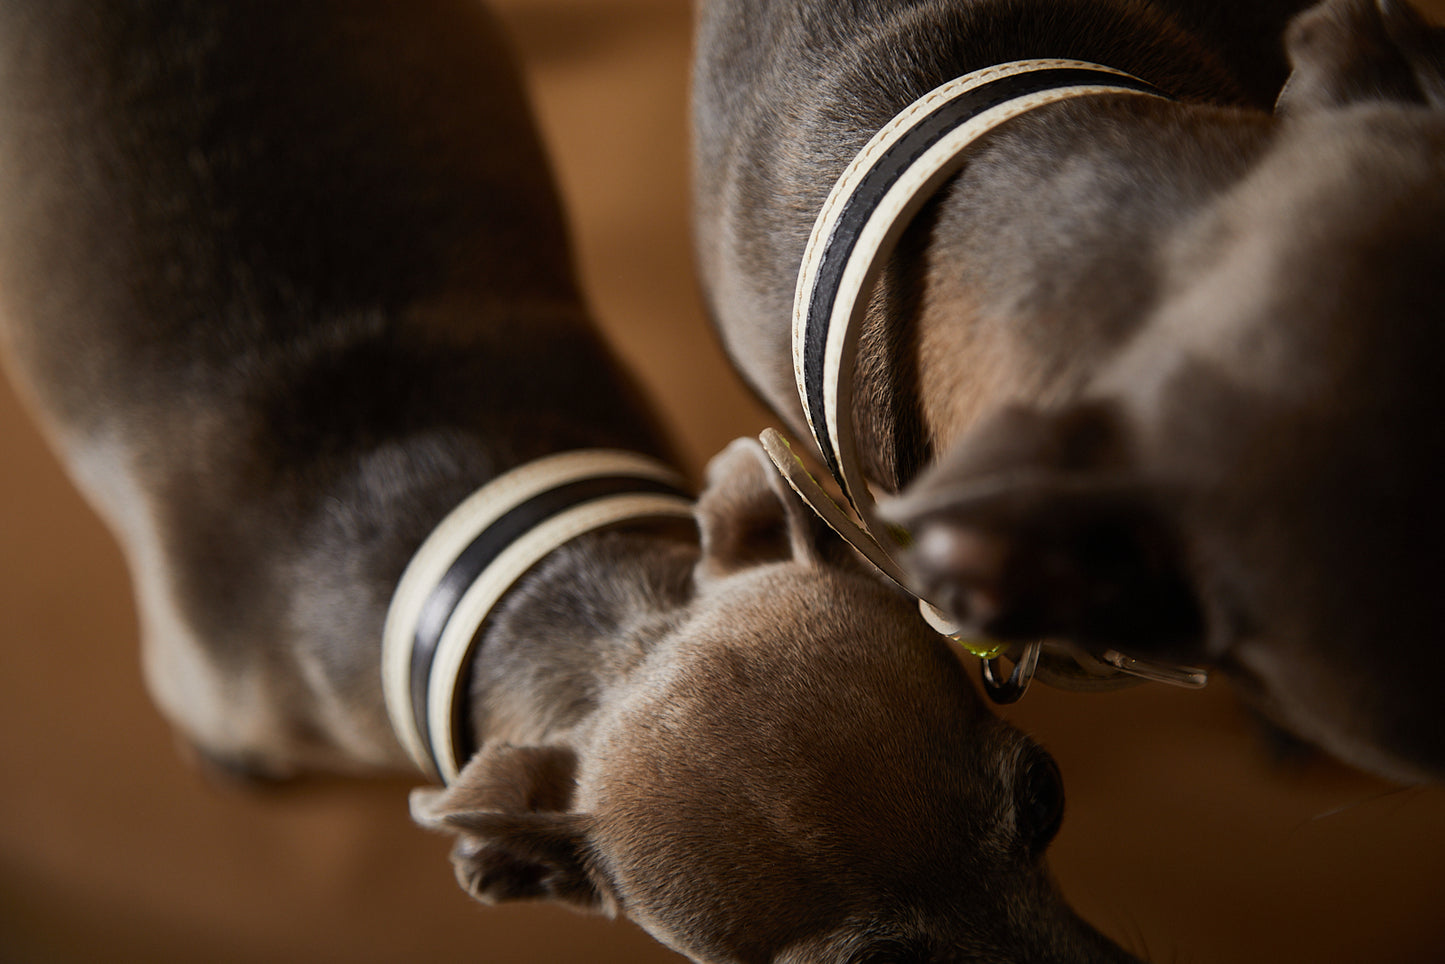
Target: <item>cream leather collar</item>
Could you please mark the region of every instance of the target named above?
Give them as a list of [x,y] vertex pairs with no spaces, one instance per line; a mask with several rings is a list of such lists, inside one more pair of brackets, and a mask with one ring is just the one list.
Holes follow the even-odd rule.
[[525,573],[555,549],[585,533],[634,520],[691,517],[693,504],[676,472],[651,458],[619,450],[579,450],[542,458],[513,469],[479,489],[443,519],[416,552],[399,581],[385,621],[382,651],[382,676],[386,704],[394,731],[417,767],[450,785],[472,751],[466,725],[466,678],[479,630],[499,601]]

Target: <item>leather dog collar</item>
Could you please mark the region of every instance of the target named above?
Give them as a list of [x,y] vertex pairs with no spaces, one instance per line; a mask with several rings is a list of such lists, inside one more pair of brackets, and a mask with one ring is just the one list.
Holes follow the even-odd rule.
[[1049,643],[1051,655],[1064,656],[1069,672],[1039,664],[1041,641],[1027,646],[1007,683],[994,677],[1002,646],[963,640],[940,611],[919,595],[892,556],[905,537],[880,524],[858,460],[851,410],[857,344],[872,287],[909,222],[943,183],[963,166],[970,146],[1000,125],[1037,107],[1080,96],[1121,93],[1165,98],[1153,85],[1115,69],[1078,61],[1037,59],[994,66],[948,82],[915,101],[879,130],[839,177],[818,215],[803,257],[794,301],[792,344],[795,377],[804,414],[825,463],[859,521],[857,525],[819,488],[775,434],[763,442],[782,474],[819,514],[878,568],[920,599],[920,609],[933,628],[960,641],[982,659],[986,689],[997,702],[1011,702],[1021,697],[1037,667],[1041,679],[1067,688],[1102,688],[1129,682],[1133,676],[1197,688],[1206,682],[1203,670],[1145,663],[1113,652],[1104,654],[1107,666],[1080,652],[1057,653],[1058,644]]
[[465,727],[466,677],[479,629],[515,582],[552,551],[586,533],[635,520],[691,517],[693,504],[675,471],[646,456],[614,450],[579,450],[551,456],[521,465],[483,486],[450,512],[419,547],[397,584],[383,630],[382,671],[386,707],[396,735],[418,768],[450,785],[471,753]]

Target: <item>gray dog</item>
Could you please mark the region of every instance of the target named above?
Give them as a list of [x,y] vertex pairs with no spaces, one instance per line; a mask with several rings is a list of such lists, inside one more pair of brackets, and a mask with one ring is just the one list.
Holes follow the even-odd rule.
[[[148,682],[158,704],[202,757],[232,772],[278,776],[310,769],[438,771],[450,785],[413,796],[418,821],[454,836],[459,881],[478,899],[542,898],[631,917],[664,943],[700,961],[1127,960],[1063,904],[1042,861],[1063,807],[1057,769],[1044,751],[987,712],[950,645],[921,622],[908,599],[876,581],[779,481],[754,442],[737,443],[715,460],[697,506],[675,493],[652,417],[594,332],[572,278],[559,208],[511,60],[489,17],[469,0],[167,0],[13,0],[0,5],[0,326],[13,376],[76,479],[123,544],[137,590]],[[556,477],[585,463],[610,465],[609,477]]]
[[[854,433],[859,474],[887,497],[875,515],[907,530],[895,552],[912,587],[971,632],[1026,651],[1039,638],[1092,658],[1218,668],[1282,725],[1358,766],[1407,782],[1445,777],[1445,722],[1437,689],[1445,669],[1445,555],[1445,315],[1445,42],[1402,2],[1331,0],[1285,23],[1301,3],[1081,0],[704,0],[699,6],[695,128],[698,244],[709,305],[735,363],[795,433],[813,436],[794,378],[814,361],[792,356],[789,324],[801,265],[817,271],[809,232],[871,136],[885,140],[913,122],[904,108],[958,77],[966,88],[1020,86],[991,100],[960,122],[983,126],[926,190],[911,223],[900,219],[858,297],[855,357],[835,421]],[[1100,89],[1062,96],[1037,79],[1049,73],[1083,75]]]

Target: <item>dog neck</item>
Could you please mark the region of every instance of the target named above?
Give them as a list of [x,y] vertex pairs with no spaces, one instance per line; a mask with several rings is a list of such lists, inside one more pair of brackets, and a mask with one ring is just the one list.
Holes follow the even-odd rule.
[[[728,351],[772,408],[799,434],[805,430],[790,366],[782,365],[788,333],[772,321],[788,314],[809,226],[781,198],[816,211],[844,165],[871,135],[914,99],[953,77],[1019,58],[1066,57],[1102,64],[1133,74],[1191,103],[1269,105],[1285,75],[1284,59],[1272,47],[1287,16],[1304,0],[1270,0],[1238,9],[1181,1],[1155,4],[1073,3],[1049,5],[1049,17],[1040,16],[1033,5],[996,2],[929,5],[930,11],[867,4],[868,29],[855,36],[843,30],[810,40],[823,78],[802,80],[802,67],[772,71],[764,66],[774,45],[804,29],[800,15],[810,4],[776,5],[745,25],[717,15],[701,18],[694,135],[699,164],[695,202],[700,227],[699,266]],[[939,274],[949,271],[947,238],[931,227],[947,209],[937,204],[926,208],[881,278],[863,337],[859,391],[855,396],[860,430],[870,437],[864,452],[869,478],[896,491],[927,464],[936,433],[922,423],[916,400],[919,354],[915,329],[931,261]],[[1018,209],[1018,194],[1003,177],[1010,202]],[[1039,118],[1061,112],[1052,106],[1036,112]],[[1019,277],[1020,265],[1010,265],[1009,277]],[[748,237],[747,247],[725,240]],[[927,58],[903,53],[927,49]],[[991,143],[1014,135],[1004,130]],[[972,222],[991,232],[993,223]]]
[[1162,97],[1161,91],[1136,78],[1113,69],[1078,61],[1034,60],[992,66],[948,82],[913,102],[880,129],[838,178],[816,221],[802,261],[793,312],[792,352],[800,401],[813,438],[829,470],[866,525],[871,522],[871,498],[863,482],[850,414],[857,361],[855,345],[869,307],[868,293],[903,230],[949,177],[967,164],[974,144],[1011,120],[1047,105],[1084,97],[1123,94]]
[[[1126,341],[1140,332],[1168,285],[1168,253],[1220,193],[1243,177],[1267,146],[1271,119],[1260,112],[1133,98],[1095,98],[1046,106],[1012,123],[1002,135],[979,145],[963,175],[948,187],[914,231],[929,230],[931,270],[915,316],[889,312],[917,343],[919,417],[932,452],[940,452],[975,425],[980,415],[1010,402],[1044,403],[1076,395]],[[981,357],[993,361],[960,373],[958,359]],[[1057,334],[1066,321],[1069,337]]]
[[551,555],[508,594],[484,629],[470,669],[469,720],[477,746],[494,740],[520,745],[584,741],[593,718],[682,615],[693,593],[692,572],[699,556],[696,529],[690,522],[643,522],[581,537]]
[[[386,619],[381,660],[387,709],[397,736],[417,766],[451,783],[465,760],[475,751],[468,728],[466,690],[480,629],[521,578],[559,549],[588,534],[621,524],[691,517],[692,503],[682,494],[674,472],[649,458],[611,450],[582,450],[556,454],[529,462],[488,482],[449,513],[419,547],[399,582]],[[590,612],[598,606],[582,606],[575,600],[561,612]],[[617,624],[617,614],[609,613],[605,623]],[[567,637],[579,635],[574,625]]]

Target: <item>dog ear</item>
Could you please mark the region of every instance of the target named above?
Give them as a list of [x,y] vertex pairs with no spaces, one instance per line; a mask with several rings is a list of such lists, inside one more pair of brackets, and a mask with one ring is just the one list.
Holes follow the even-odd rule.
[[1131,466],[1121,427],[1108,406],[1083,405],[1055,414],[1013,407],[980,428],[882,510],[885,517],[903,526],[913,538],[903,560],[926,596],[971,630],[1004,641],[1026,641],[1046,637],[1067,638],[1095,651],[1108,648],[1182,658],[1196,651],[1202,640],[1202,615],[1190,585],[1184,550],[1156,493]]
[[1445,107],[1445,30],[1428,25],[1406,0],[1329,0],[1296,17],[1289,27],[1286,44],[1294,70],[1278,102],[1279,112],[1297,114],[1367,101],[1394,101]]
[[459,885],[476,899],[486,903],[525,899],[550,899],[588,910],[611,910],[613,902],[589,868],[590,817],[569,811],[575,785],[576,756],[568,747],[489,744],[464,767],[455,784],[445,789],[424,788],[412,791],[411,804],[412,819],[425,828],[457,834],[451,857]]
[[820,560],[822,539],[826,538],[826,527],[779,475],[760,444],[751,438],[736,439],[707,465],[707,485],[697,504],[696,513],[701,534],[702,554],[696,573],[700,579],[719,578],[756,564],[792,560],[814,565]]

